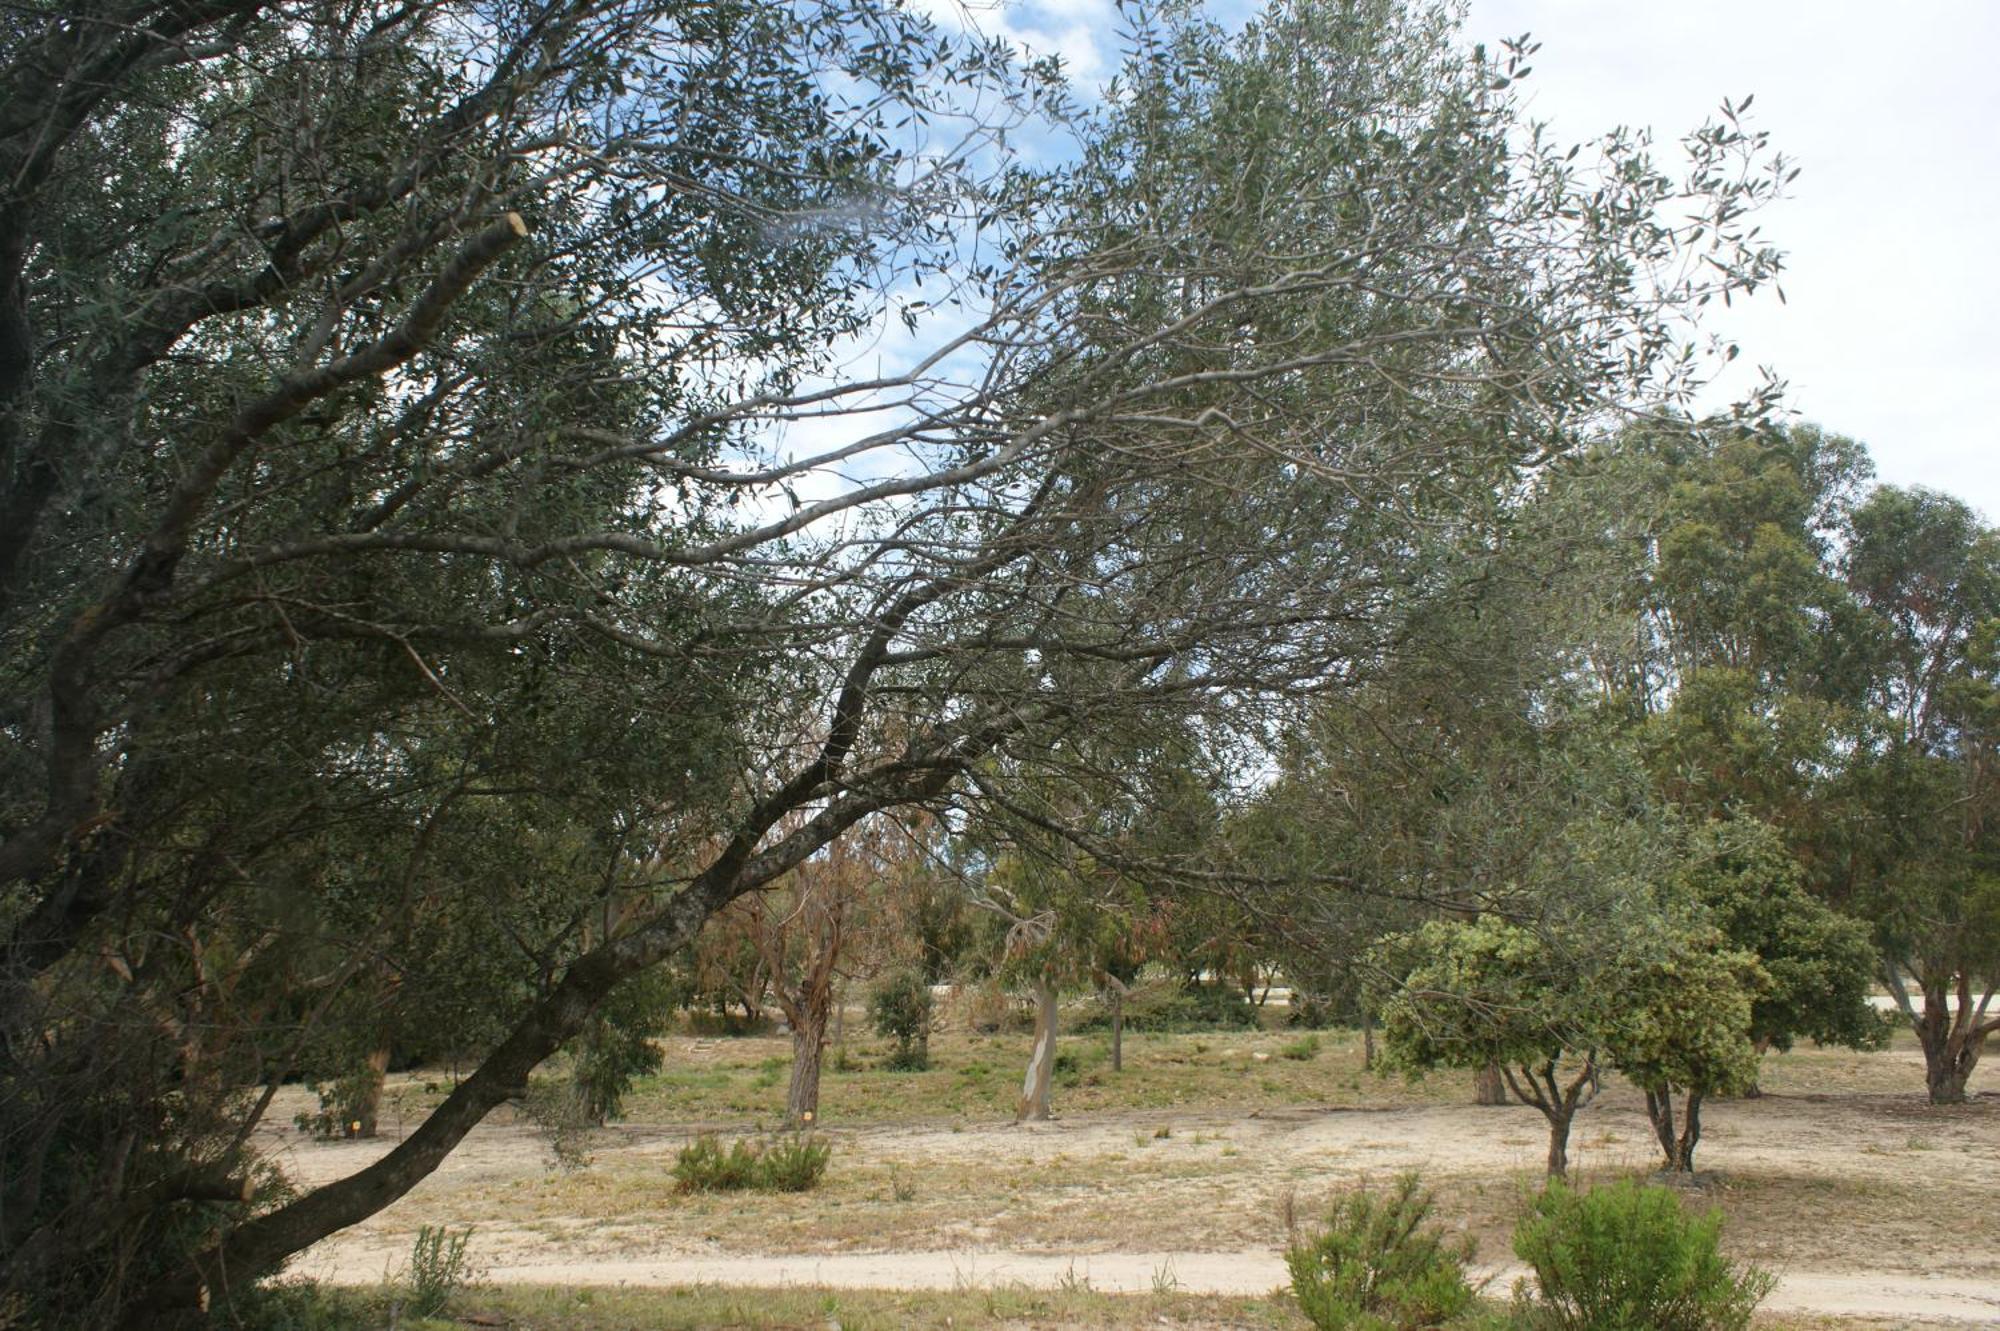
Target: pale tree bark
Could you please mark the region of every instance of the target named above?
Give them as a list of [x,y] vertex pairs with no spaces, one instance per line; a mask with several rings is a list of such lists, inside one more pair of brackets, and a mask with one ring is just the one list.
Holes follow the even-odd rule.
[[1046,1120],[1052,1117],[1050,1102],[1057,1036],[1057,987],[1045,973],[1035,983],[1036,1020],[1033,1044],[1016,1113],[1016,1121]]

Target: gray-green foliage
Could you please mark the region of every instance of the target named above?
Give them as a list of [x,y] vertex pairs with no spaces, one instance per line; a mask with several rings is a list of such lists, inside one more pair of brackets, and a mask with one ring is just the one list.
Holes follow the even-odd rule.
[[[1105,752],[1161,751],[1193,721],[1227,754],[1267,732],[1272,701],[1328,686],[1384,653],[1404,604],[1438,595],[1431,531],[1502,492],[1599,409],[1685,385],[1678,313],[1770,278],[1777,260],[1745,220],[1780,178],[1761,139],[1728,116],[1695,140],[1685,181],[1626,135],[1578,158],[1521,128],[1513,62],[1463,50],[1443,11],[1386,4],[1281,3],[1234,38],[1176,8],[1137,24],[1133,60],[1070,170],[1040,173],[976,154],[1061,91],[987,44],[874,0],[506,7],[441,0],[308,9],[141,0],[100,24],[51,2],[14,9],[0,38],[0,852],[2,1297],[78,1323],[203,1305],[214,1278],[247,1279],[403,1194],[630,980],[692,944],[711,915],[881,813],[1085,779]],[[346,1078],[387,1042],[467,1071],[423,1127],[368,1172],[244,1204],[256,1086],[286,1070]],[[924,335],[911,378],[844,374],[842,339],[903,314]],[[956,298],[984,315],[963,342],[923,314]],[[831,434],[838,457],[817,468],[790,459]],[[870,437],[850,409],[863,400],[892,424]]]
[[1318,1232],[1294,1238],[1285,1255],[1293,1292],[1301,1311],[1318,1331],[1414,1331],[1441,1326],[1471,1308],[1476,1298],[1464,1271],[1474,1252],[1470,1238],[1450,1245],[1430,1222],[1433,1200],[1414,1174],[1405,1174],[1385,1191],[1361,1189],[1348,1194],[1335,1206]]

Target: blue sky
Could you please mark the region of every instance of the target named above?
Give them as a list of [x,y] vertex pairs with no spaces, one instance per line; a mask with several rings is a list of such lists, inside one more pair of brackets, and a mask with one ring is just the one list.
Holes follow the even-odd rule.
[[[1800,416],[1867,443],[1884,480],[1946,489],[2000,521],[2000,419],[1990,398],[2000,383],[2000,269],[1993,254],[2000,237],[2000,4],[1990,0],[1919,0],[1895,7],[1849,0],[1682,0],[1669,4],[1607,0],[1469,0],[1466,36],[1490,43],[1529,31],[1542,43],[1529,84],[1530,111],[1566,138],[1588,138],[1615,125],[1649,126],[1668,141],[1707,118],[1723,97],[1756,96],[1750,120],[1803,169],[1788,198],[1767,213],[1765,230],[1788,254],[1787,305],[1765,298],[1725,314],[1717,329],[1741,342],[1745,372],[1767,363],[1791,384],[1790,404]],[[1108,77],[1118,58],[1116,9],[1110,0],[1022,0],[1007,4],[920,0],[940,17],[970,11],[979,27],[1064,57],[1080,84]],[[1236,15],[1250,6],[1225,0]]]

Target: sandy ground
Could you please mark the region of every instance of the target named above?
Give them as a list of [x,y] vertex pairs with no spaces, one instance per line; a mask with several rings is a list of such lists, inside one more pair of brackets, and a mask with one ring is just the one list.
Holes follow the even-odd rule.
[[[1300,1106],[1240,1118],[1162,1111],[1087,1114],[1044,1124],[889,1125],[827,1130],[836,1152],[825,1187],[805,1197],[685,1198],[673,1193],[667,1171],[689,1132],[665,1125],[623,1126],[600,1135],[589,1170],[557,1175],[536,1130],[497,1114],[401,1203],[303,1255],[298,1271],[339,1282],[370,1283],[401,1266],[420,1224],[476,1225],[473,1253],[491,1281],[607,1285],[741,1284],[944,1289],[1018,1282],[1036,1287],[1087,1279],[1097,1290],[1261,1294],[1282,1284],[1285,1215],[1308,1219],[1340,1188],[1415,1167],[1438,1192],[1443,1222],[1473,1233],[1489,1261],[1507,1258],[1506,1231],[1538,1174],[1547,1142],[1541,1118],[1529,1108],[1483,1109],[1467,1105],[1361,1110]],[[1916,1094],[1781,1095],[1710,1105],[1699,1163],[1709,1172],[1697,1196],[1726,1210],[1729,1247],[1780,1275],[1769,1309],[1930,1324],[2000,1326],[2000,1095],[1955,1110],[1931,1110]],[[1572,1139],[1572,1165],[1588,1178],[1643,1171],[1650,1163],[1650,1136],[1637,1095],[1615,1087],[1580,1117]],[[376,1157],[389,1142],[319,1144],[274,1128],[265,1143],[302,1184],[338,1177]]]

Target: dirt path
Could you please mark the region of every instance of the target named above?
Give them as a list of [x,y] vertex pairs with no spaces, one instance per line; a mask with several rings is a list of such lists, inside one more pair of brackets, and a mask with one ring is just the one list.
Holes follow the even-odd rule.
[[[1275,1252],[1108,1252],[1073,1257],[1008,1251],[966,1250],[851,1254],[676,1257],[668,1260],[630,1259],[507,1264],[485,1272],[491,1282],[524,1284],[661,1287],[707,1284],[769,1288],[793,1286],[911,1290],[951,1290],[1007,1286],[1050,1288],[1077,1282],[1107,1293],[1148,1293],[1168,1289],[1187,1294],[1262,1295],[1288,1283],[1283,1259]],[[1899,1321],[1918,1325],[2000,1326],[2000,1281],[1789,1271],[1764,1305],[1770,1311]],[[349,1260],[302,1264],[302,1271],[333,1283],[369,1284],[383,1275],[349,1253]],[[1507,1268],[1486,1272],[1502,1290],[1523,1271]]]

